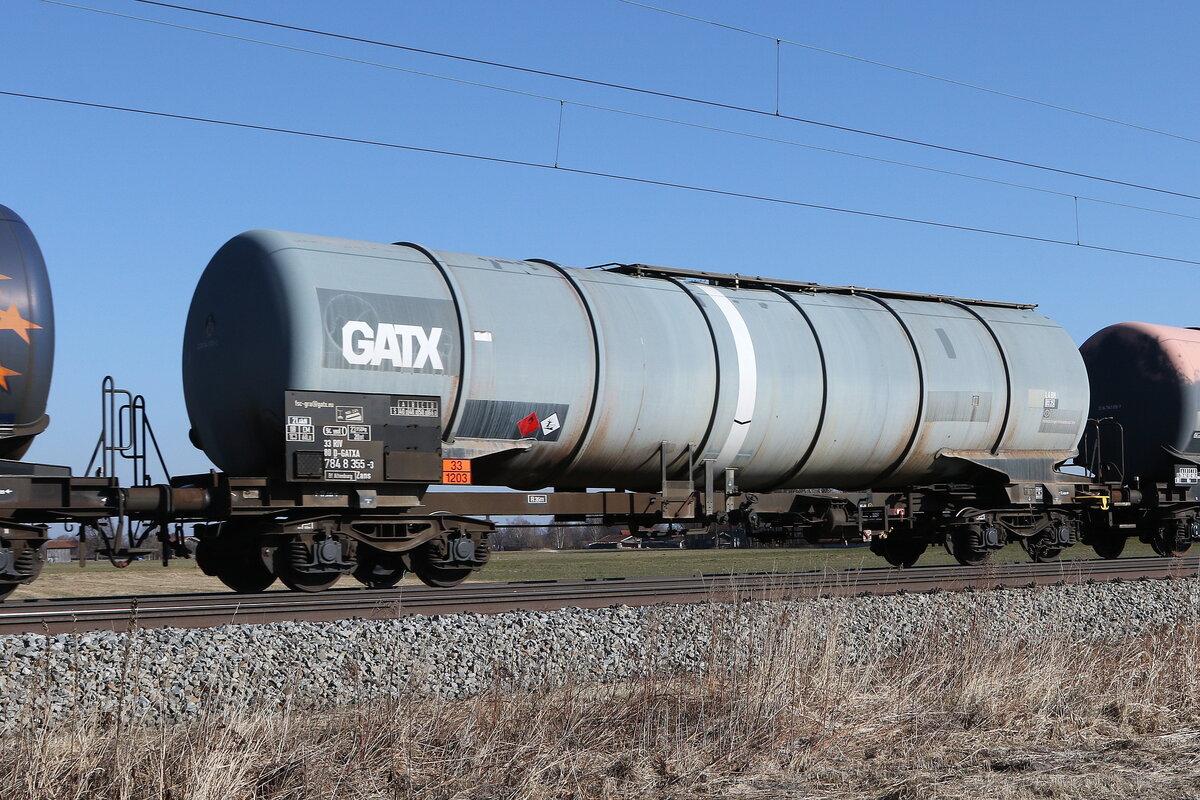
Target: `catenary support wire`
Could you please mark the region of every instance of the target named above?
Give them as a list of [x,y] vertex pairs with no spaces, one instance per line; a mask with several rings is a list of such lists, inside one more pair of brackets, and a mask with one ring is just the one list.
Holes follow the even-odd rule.
[[[559,104],[706,131],[890,165],[1057,196],[1070,199],[1077,196],[1071,193],[963,172],[834,148],[817,146],[789,139],[762,135],[728,128],[567,99],[476,81],[307,48],[302,48],[269,41],[127,14],[56,0],[40,0],[48,4],[222,38],[351,63],[534,99],[541,99]],[[1200,220],[1200,216],[1078,194],[1081,200],[1178,218]]]
[[622,3],[667,15],[768,40],[811,51],[899,72],[918,77],[1026,103],[1144,132],[1193,143],[1200,143],[1200,139],[1075,108],[940,75],[792,40],[713,20],[664,8],[635,0],[616,0]]
[[46,102],[243,129],[297,136],[321,140],[362,145],[461,158],[491,163],[559,171],[574,174],[716,195],[906,223],[1041,243],[1078,247],[1090,250],[1184,264],[1200,265],[1200,261],[1167,255],[1077,243],[1072,241],[999,230],[827,205],[751,193],[593,170],[514,159],[330,134],[195,116],[3,90],[0,96]]
[[1200,195],[1081,172],[927,141],[791,115],[756,108],[573,75],[423,48],[248,17],[153,0],[133,0],[138,3],[336,39],[409,52],[590,85],[738,112],[778,118],[813,126],[950,153],[1132,188],[1200,201]]

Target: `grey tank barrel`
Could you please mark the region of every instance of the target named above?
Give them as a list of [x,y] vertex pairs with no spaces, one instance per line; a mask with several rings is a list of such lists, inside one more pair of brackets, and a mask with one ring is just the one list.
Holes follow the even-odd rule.
[[53,307],[47,269],[38,243],[22,218],[10,209],[0,204],[0,458],[19,459],[25,454],[36,435],[47,427],[50,418],[45,414],[52,373],[54,352]]
[[739,489],[888,488],[935,482],[1040,478],[1075,452],[1089,405],[1088,377],[1077,349],[1064,330],[1029,306],[754,279],[660,268],[572,269],[547,261],[492,258],[429,250],[413,244],[378,244],[272,231],[250,231],[231,240],[214,256],[197,286],[186,325],[183,359],[185,395],[195,441],[221,470],[240,475],[283,475],[287,392],[315,391],[436,397],[445,455],[475,459],[475,482],[518,487],[657,489],[669,480],[732,469]]

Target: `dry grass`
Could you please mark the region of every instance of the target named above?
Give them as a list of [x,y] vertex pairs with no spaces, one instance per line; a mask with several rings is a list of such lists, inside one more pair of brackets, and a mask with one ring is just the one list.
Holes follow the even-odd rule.
[[512,691],[501,675],[495,689],[471,700],[369,700],[358,707],[316,713],[295,707],[278,713],[207,717],[163,728],[125,727],[87,719],[52,729],[35,727],[0,738],[0,782],[7,796],[51,800],[91,798],[177,800],[340,798],[691,798],[695,797],[794,798],[1176,798],[1200,796],[1200,711],[1197,707],[1200,635],[1193,625],[1115,642],[1073,641],[1056,634],[1025,641],[982,636],[983,626],[967,619],[960,630],[921,630],[904,653],[845,653],[828,628],[785,618],[740,628],[737,605],[714,609],[710,658],[700,673],[667,675],[661,667],[668,643],[646,654],[642,674],[620,683]]
[[201,572],[192,560],[176,560],[167,568],[163,568],[160,562],[136,562],[123,569],[114,567],[106,561],[87,562],[82,570],[78,563],[57,563],[44,565],[42,573],[33,583],[19,587],[10,597],[14,600],[34,598],[81,597],[138,594],[164,594],[229,591],[220,581]]

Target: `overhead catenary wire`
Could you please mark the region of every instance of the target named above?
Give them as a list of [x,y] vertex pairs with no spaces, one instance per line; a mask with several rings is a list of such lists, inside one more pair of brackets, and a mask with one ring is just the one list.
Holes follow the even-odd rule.
[[41,0],[49,4],[134,21],[293,52],[394,71],[426,78],[556,103],[559,107],[556,137],[556,154],[561,146],[565,105],[647,120],[831,154],[1045,194],[1073,200],[1077,206],[1079,200],[1173,217],[1200,221],[1200,216],[1062,191],[958,171],[801,142],[743,131],[558,97],[348,56],[150,18],[127,14],[59,0]]
[[821,204],[738,191],[635,176],[476,153],[472,153],[257,124],[57,97],[0,89],[1,96],[94,109],[111,111],[316,139],[467,159],[498,164],[540,169],[708,194],[844,214],[1040,243],[1074,247],[1095,251],[1190,265],[1200,265],[1200,261],[1167,255],[1078,243],[1067,240],[945,222]]
[[1200,200],[1200,195],[1051,166],[922,140],[858,128],[756,108],[563,73],[373,39],[238,15],[224,13],[156,0],[132,0],[137,3],[309,34],[319,36],[398,50],[601,87],[732,111],[779,119],[950,153],[1116,185],[1193,200]]
[[1193,143],[1200,143],[1200,139],[1189,136],[1059,104],[990,87],[873,59],[797,41],[710,19],[665,8],[636,0],[616,0],[618,2],[663,14],[775,42],[777,47],[782,44],[899,72],[918,77],[1026,103],[1144,132]]

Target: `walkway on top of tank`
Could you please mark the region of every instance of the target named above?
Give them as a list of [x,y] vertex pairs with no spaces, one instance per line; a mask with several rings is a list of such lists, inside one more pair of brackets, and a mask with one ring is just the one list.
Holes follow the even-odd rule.
[[827,286],[810,282],[784,280],[745,275],[665,267],[643,264],[605,264],[587,268],[643,277],[673,277],[705,280],[715,285],[725,285],[734,288],[768,287],[809,293],[862,294],[884,298],[935,301],[1027,310],[1036,308],[1037,304],[998,301],[905,291],[875,289],[853,286]]

